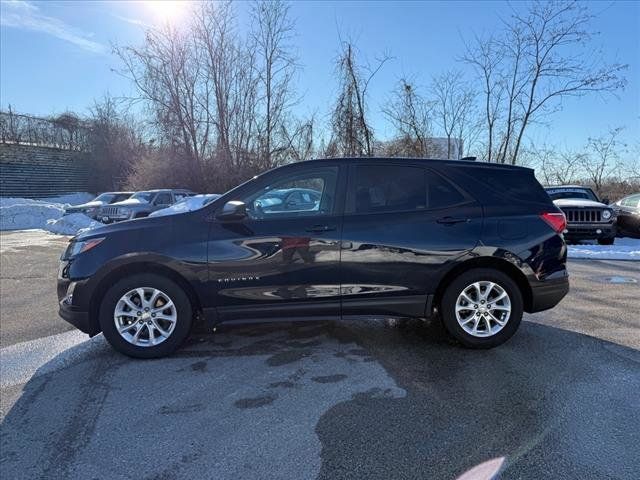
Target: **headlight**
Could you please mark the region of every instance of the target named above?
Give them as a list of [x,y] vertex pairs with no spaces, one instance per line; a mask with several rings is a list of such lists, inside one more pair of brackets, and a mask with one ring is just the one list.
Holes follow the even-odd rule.
[[118,208],[118,214],[123,215],[129,216],[131,212],[131,210],[127,208]]
[[73,257],[80,254],[92,249],[101,243],[106,237],[102,237],[100,238],[96,238],[84,241],[79,241],[73,242],[70,249],[68,254],[68,258]]
[[602,218],[605,220],[607,220],[611,218],[612,214],[610,210],[604,210],[602,213]]
[[84,213],[87,214],[94,214],[97,210],[97,208],[93,207],[95,208],[90,208],[86,209]]

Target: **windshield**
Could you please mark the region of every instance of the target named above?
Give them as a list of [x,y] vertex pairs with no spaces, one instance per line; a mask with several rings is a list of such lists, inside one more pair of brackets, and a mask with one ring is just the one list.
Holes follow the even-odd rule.
[[135,199],[143,201],[149,203],[155,194],[152,192],[138,192],[131,196],[132,199]]
[[95,198],[94,201],[101,201],[107,203],[112,203],[113,199],[117,196],[115,194],[107,193],[103,193]]
[[595,201],[597,202],[598,200],[594,193],[588,189],[547,189],[547,193],[548,193],[552,200],[565,199],[579,199]]

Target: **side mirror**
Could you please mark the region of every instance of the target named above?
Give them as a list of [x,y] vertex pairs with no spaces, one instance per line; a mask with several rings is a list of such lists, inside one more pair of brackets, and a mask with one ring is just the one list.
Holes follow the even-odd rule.
[[603,198],[602,201],[603,204],[607,204],[607,206],[610,202],[610,199],[608,198]]
[[236,221],[241,220],[247,217],[246,204],[241,201],[230,201],[225,204],[220,212],[216,216],[217,219],[224,221]]

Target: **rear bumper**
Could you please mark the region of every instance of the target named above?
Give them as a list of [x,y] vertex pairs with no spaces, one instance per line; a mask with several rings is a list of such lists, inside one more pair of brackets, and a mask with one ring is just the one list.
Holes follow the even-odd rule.
[[532,313],[546,310],[554,307],[566,296],[569,291],[569,283],[568,274],[565,273],[563,277],[544,281],[531,286],[532,297],[531,305],[529,313]]

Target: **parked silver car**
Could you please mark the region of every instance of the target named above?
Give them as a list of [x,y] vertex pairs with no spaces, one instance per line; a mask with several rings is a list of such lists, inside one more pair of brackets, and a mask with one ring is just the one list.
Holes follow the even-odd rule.
[[96,219],[100,208],[107,205],[123,201],[129,198],[135,192],[104,192],[91,201],[86,203],[67,207],[64,212],[64,215],[76,213],[82,213],[94,219]]
[[195,194],[195,193],[188,190],[180,189],[158,189],[156,190],[140,191],[132,195],[129,199],[102,207],[97,215],[98,219],[104,223],[109,223],[145,217],[154,211],[166,208],[171,205]]

